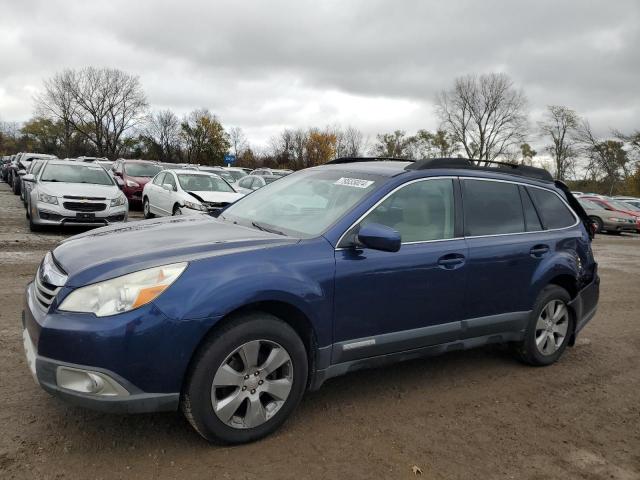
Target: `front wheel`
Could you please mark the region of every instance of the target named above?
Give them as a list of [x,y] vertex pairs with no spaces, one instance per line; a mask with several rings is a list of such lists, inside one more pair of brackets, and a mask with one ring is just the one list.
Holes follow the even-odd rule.
[[150,219],[154,217],[155,216],[152,212],[151,213],[149,200],[146,196],[143,201],[143,214],[145,219]]
[[599,217],[593,216],[591,217],[590,217],[592,221],[595,226],[595,233],[602,233],[604,227],[603,222]]
[[522,360],[530,365],[541,366],[549,365],[557,361],[564,351],[573,332],[573,318],[568,306],[571,297],[566,290],[556,285],[550,285],[543,289],[538,298],[532,311],[528,326],[525,334],[525,338],[518,347],[518,352]]
[[182,211],[179,205],[175,205],[173,209],[173,216],[182,215]]
[[182,401],[182,409],[187,419],[199,434],[209,441],[230,444],[245,443],[259,439],[275,431],[284,423],[301,399],[306,387],[308,368],[307,354],[303,342],[290,326],[276,317],[265,313],[254,313],[237,318],[214,333],[197,354],[190,372]]

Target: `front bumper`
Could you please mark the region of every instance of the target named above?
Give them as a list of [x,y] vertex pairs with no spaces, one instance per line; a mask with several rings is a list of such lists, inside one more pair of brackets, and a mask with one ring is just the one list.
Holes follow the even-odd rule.
[[50,226],[64,226],[68,225],[85,226],[103,226],[117,223],[126,222],[128,218],[128,209],[126,204],[122,206],[114,207],[107,206],[104,211],[92,212],[80,212],[73,210],[69,210],[60,205],[38,202],[35,204],[31,204],[31,209],[30,213],[33,223],[37,225]]
[[[34,291],[35,287],[32,282],[27,288],[22,319],[24,331],[23,337],[27,362],[37,383],[48,392],[78,406],[114,413],[135,413],[177,410],[179,403],[181,386],[191,355],[203,333],[200,322],[184,322],[180,325],[168,319],[152,304],[117,316],[100,318],[85,314],[62,314],[46,310],[38,303]],[[64,383],[61,371],[70,371],[82,377],[100,376],[110,387],[106,393],[101,389],[94,390],[85,387],[86,382],[77,387],[78,382]],[[176,344],[177,339],[183,341],[182,346]],[[187,336],[193,341],[184,342]],[[55,300],[50,309],[55,309]]]
[[609,231],[625,232],[634,233],[640,226],[633,222],[617,222],[609,220],[606,220],[603,225],[605,230],[611,232]]

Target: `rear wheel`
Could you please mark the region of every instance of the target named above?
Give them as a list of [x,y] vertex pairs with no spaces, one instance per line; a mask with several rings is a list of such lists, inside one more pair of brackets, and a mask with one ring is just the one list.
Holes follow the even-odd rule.
[[281,426],[298,404],[306,387],[308,367],[306,350],[300,338],[288,324],[271,315],[263,313],[255,313],[238,318],[215,333],[198,352],[192,366],[182,400],[182,409],[186,417],[199,434],[209,441],[229,444],[250,442],[268,435]]
[[596,229],[595,233],[601,233],[604,227],[603,222],[599,217],[593,216],[594,217],[590,217],[596,227]]
[[155,216],[150,210],[150,205],[149,200],[146,196],[143,201],[143,214],[145,219],[150,219],[154,217]]
[[550,365],[558,360],[564,351],[573,332],[573,317],[567,305],[571,298],[566,290],[556,285],[548,285],[540,294],[531,313],[529,324],[523,342],[517,347],[522,360],[530,365],[541,366]]

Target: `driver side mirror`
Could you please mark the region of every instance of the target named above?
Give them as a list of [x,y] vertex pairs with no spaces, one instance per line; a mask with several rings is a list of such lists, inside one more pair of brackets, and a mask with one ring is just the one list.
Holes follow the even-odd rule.
[[120,171],[114,170],[113,172],[115,176],[120,177],[122,177],[122,172]]
[[35,176],[32,174],[26,174],[21,178],[26,182],[35,182]]
[[362,226],[356,236],[356,243],[375,250],[391,252],[398,252],[401,246],[401,236],[399,232],[387,226],[373,223]]
[[26,170],[22,169],[18,170],[17,174],[22,177],[22,176],[26,175]]

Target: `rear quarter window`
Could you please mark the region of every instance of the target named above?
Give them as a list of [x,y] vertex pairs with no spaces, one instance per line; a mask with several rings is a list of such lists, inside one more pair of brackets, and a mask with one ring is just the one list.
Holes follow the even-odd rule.
[[545,229],[555,229],[568,227],[576,223],[575,216],[556,194],[547,190],[539,188],[528,187],[527,189],[533,201],[540,216]]

